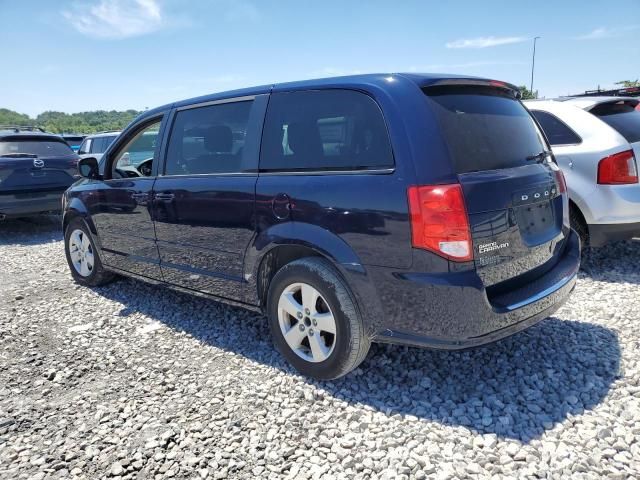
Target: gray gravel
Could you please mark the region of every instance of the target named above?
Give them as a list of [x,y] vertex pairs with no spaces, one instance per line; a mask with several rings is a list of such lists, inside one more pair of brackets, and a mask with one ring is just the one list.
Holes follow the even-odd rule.
[[360,368],[337,382],[312,382],[294,373],[273,349],[265,320],[253,313],[128,280],[93,290],[76,286],[67,272],[57,217],[36,220],[0,223],[0,478],[113,478],[312,478],[379,479],[495,477],[570,478],[639,478],[640,466],[640,241],[621,243],[589,254],[572,300],[553,317],[527,331],[493,345],[466,352],[450,353],[377,345]]

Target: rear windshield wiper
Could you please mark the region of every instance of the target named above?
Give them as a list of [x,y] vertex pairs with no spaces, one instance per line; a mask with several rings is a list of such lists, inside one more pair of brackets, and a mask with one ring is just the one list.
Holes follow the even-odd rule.
[[526,157],[527,162],[528,161],[535,161],[538,163],[542,163],[545,159],[551,155],[551,151],[543,151],[539,153],[538,154]]

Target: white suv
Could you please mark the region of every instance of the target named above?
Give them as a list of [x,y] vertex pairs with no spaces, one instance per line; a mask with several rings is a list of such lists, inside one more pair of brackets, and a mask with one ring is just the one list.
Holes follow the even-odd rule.
[[555,100],[537,100],[524,102],[545,132],[558,163],[564,172],[570,196],[572,226],[580,235],[585,245],[600,246],[611,240],[622,240],[640,236],[640,185],[638,181],[637,160],[640,156],[640,111],[635,110],[639,99],[618,97],[580,97]]

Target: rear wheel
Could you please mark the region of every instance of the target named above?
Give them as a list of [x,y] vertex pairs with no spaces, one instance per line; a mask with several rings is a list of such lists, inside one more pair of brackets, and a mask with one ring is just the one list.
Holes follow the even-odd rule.
[[580,238],[582,247],[583,249],[589,246],[589,239],[588,228],[583,216],[580,211],[573,204],[570,208],[570,223],[572,228],[576,231]]
[[370,340],[365,334],[363,322],[347,286],[327,260],[312,257],[294,261],[286,265],[276,273],[269,288],[267,307],[273,340],[277,348],[298,371],[304,375],[323,380],[333,379],[343,376],[358,366],[365,358],[370,346]]
[[65,251],[67,260],[72,276],[77,283],[87,286],[98,286],[103,285],[113,280],[114,274],[105,270],[101,262],[91,234],[85,223],[81,219],[77,218],[70,222],[65,231]]

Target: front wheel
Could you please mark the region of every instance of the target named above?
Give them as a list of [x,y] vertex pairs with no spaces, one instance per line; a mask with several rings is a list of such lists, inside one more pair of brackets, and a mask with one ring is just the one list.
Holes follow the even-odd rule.
[[365,358],[370,346],[370,341],[366,334],[362,320],[347,286],[328,261],[312,257],[294,261],[286,265],[277,272],[272,281],[269,289],[267,307],[272,335],[276,347],[301,374],[318,379],[327,380],[341,377],[357,367]]
[[101,286],[113,280],[114,276],[111,272],[106,271],[102,265],[94,241],[90,232],[85,223],[81,219],[77,218],[70,222],[65,231],[65,251],[67,260],[72,276],[77,283],[87,286]]

